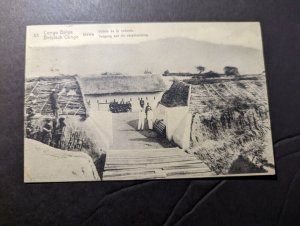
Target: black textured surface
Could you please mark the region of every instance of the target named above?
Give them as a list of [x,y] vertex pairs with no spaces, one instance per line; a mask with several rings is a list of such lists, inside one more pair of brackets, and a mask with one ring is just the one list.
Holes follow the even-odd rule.
[[[42,1],[30,0],[0,1],[0,116],[0,182],[0,225],[157,225],[300,225],[300,175],[299,171],[300,159],[300,74],[300,6],[299,1],[275,0],[190,1],[152,1],[148,0],[134,1],[111,0],[101,1],[83,0],[79,1],[63,0]],[[274,178],[241,178],[221,180],[175,180],[171,181],[80,183],[23,184],[23,99],[24,85],[25,29],[26,25],[39,24],[94,23],[143,22],[150,21],[261,21],[262,26],[272,125],[278,176]]]

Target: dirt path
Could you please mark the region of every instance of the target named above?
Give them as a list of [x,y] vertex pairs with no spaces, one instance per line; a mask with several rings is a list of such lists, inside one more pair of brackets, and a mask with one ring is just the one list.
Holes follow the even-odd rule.
[[164,138],[159,137],[155,131],[148,130],[147,123],[145,123],[145,128],[142,132],[137,130],[138,122],[138,113],[114,113],[113,116],[113,144],[111,149],[155,149],[169,147],[175,147],[171,143]]

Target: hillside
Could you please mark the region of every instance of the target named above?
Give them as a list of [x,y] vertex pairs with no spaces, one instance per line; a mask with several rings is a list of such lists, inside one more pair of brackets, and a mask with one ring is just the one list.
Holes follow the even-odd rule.
[[233,78],[202,79],[194,80],[196,79],[185,80],[192,85],[191,87],[190,112],[192,113],[191,138],[191,150],[210,166],[210,168],[218,174],[257,173],[267,173],[266,167],[273,166],[274,162],[272,155],[272,148],[270,126],[267,99],[265,77],[260,75],[256,76],[252,76],[244,76]]
[[[239,46],[223,45],[183,38],[169,38],[159,40],[147,41],[137,44],[111,44],[92,46],[67,47],[35,48],[31,50],[31,57],[29,60],[34,63],[28,65],[27,71],[30,76],[41,74],[54,74],[58,72],[66,74],[93,74],[97,72],[101,73],[107,71],[117,71],[130,74],[135,73],[143,73],[146,67],[154,73],[161,74],[166,70],[178,72],[196,72],[195,66],[202,65],[208,69],[219,72],[223,72],[223,67],[229,65],[238,67],[241,74],[250,73],[261,73],[264,69],[264,64],[262,51],[260,50]],[[38,68],[34,62],[40,62]],[[54,69],[49,71],[49,68]]]

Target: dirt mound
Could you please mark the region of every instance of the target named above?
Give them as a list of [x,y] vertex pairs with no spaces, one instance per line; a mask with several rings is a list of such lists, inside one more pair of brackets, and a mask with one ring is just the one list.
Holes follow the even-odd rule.
[[72,181],[92,181],[99,180],[99,176],[97,172],[96,168],[91,157],[84,153],[80,152],[69,151],[59,150],[34,140],[29,139],[25,139],[24,158],[24,182],[49,182]]
[[178,81],[174,81],[169,90],[166,91],[163,95],[160,103],[167,107],[187,106],[188,105],[189,85],[186,84],[186,83]]

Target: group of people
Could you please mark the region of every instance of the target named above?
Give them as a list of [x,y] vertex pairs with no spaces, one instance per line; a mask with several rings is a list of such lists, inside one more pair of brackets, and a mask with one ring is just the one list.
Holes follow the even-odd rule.
[[117,102],[114,98],[114,101],[112,102],[110,102],[109,107],[110,111],[114,113],[127,112],[132,111],[132,105],[130,101],[126,101],[126,103],[122,97],[122,100],[119,102]]
[[58,148],[62,148],[63,144],[65,128],[66,129],[65,118],[61,117],[59,119],[58,108],[59,110],[58,101],[58,96],[57,92],[54,88],[49,96],[50,106],[54,117],[53,119],[49,118],[45,119],[44,123],[42,127],[38,126],[39,123],[33,123],[38,119],[35,119],[35,113],[32,106],[32,102],[28,102],[30,106],[26,109],[26,137],[34,139],[39,140],[48,145]]
[[58,98],[58,93],[56,89],[52,89],[51,91],[52,91],[49,97],[51,109],[54,116],[53,120],[49,118],[46,119],[42,129],[41,136],[41,141],[46,144],[50,145],[57,148],[62,148],[64,140],[64,134],[66,126],[65,122],[65,118],[61,117],[59,119],[58,109],[59,111]]
[[46,121],[42,129],[41,137],[41,141],[46,144],[52,146],[56,148],[64,148],[65,137],[65,133],[66,125],[63,117],[62,117],[57,120],[56,118],[52,120],[50,119],[46,119]]
[[153,129],[153,125],[154,115],[151,107],[149,103],[145,106],[145,102],[142,97],[140,100],[139,121],[138,122],[138,130],[144,130],[145,120],[145,118],[148,124],[148,128],[151,130]]
[[26,124],[25,129],[26,127],[25,133],[26,131],[26,137],[29,138],[34,138],[35,136],[35,130],[36,130],[33,123],[33,119],[35,115],[35,113],[32,107],[33,106],[29,106],[26,110]]
[[[90,149],[91,145],[86,142],[86,139],[83,139],[81,131],[76,130],[73,132],[69,130],[66,130],[66,126],[65,118],[59,115],[59,103],[58,105],[59,95],[56,89],[52,89],[49,98],[51,110],[53,115],[49,116],[41,122],[39,117],[35,117],[36,114],[33,108],[33,103],[30,101],[28,101],[26,111],[25,132],[26,138],[34,139],[42,142],[50,146],[61,149],[74,150],[81,151],[83,147]],[[106,153],[101,148],[97,153],[97,157],[93,157],[95,158],[94,162],[100,178],[100,180],[103,180],[103,174],[105,166],[106,157]],[[88,100],[86,104],[90,105],[90,100]]]
[[[115,108],[132,109],[136,109],[141,101],[145,101],[143,99],[143,97],[134,97],[136,96],[127,97],[125,96],[124,98],[114,99],[108,100],[110,99],[97,99],[95,103],[95,106],[97,106],[97,109],[100,110],[107,110],[106,106],[109,105],[109,109],[113,108],[117,107]],[[86,103],[88,108],[93,108],[94,103],[90,100],[92,99],[86,99]],[[152,102],[152,97],[155,102],[156,97],[155,96],[151,97],[145,96],[147,97],[144,97],[146,102],[147,101]],[[122,112],[126,112],[127,110],[125,111],[119,111]],[[103,106],[103,107],[100,106],[104,105]],[[56,107],[52,108],[55,109],[55,108]]]
[[[64,140],[64,136],[66,125],[63,117],[59,118],[60,119],[55,118],[53,119],[47,118],[44,123],[41,129],[38,125],[34,126],[34,124],[33,120],[28,114],[27,118],[26,129],[26,137],[29,138],[33,139],[38,140],[48,145],[58,148],[63,148]],[[31,111],[32,108],[30,107],[28,111]]]

